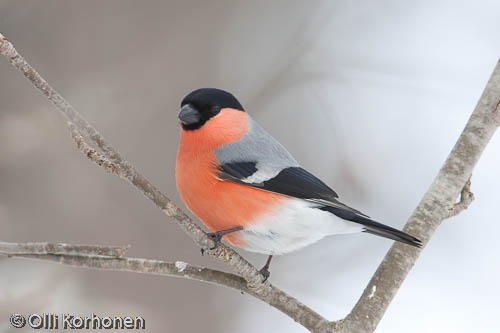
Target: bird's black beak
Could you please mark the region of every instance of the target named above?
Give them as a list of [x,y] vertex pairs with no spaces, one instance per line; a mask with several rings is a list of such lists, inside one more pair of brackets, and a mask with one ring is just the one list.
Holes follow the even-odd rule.
[[183,125],[187,126],[188,125],[196,124],[196,123],[200,122],[201,118],[201,114],[194,108],[189,104],[185,104],[181,109],[178,115],[178,117]]

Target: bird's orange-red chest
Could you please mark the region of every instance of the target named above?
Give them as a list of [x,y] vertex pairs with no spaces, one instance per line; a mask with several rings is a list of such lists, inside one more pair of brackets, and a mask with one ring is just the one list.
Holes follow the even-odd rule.
[[[179,146],[176,163],[176,181],[178,190],[182,199],[188,208],[213,232],[233,228],[239,226],[244,227],[254,221],[258,215],[268,213],[284,198],[280,195],[226,181],[222,181],[217,178],[217,172],[218,162],[213,151],[223,145],[236,142],[244,136],[249,129],[248,121],[244,112],[231,109],[223,109],[218,115],[210,119],[200,128],[193,131],[188,131],[181,129]],[[232,245],[241,246],[237,235],[229,234],[225,237]]]

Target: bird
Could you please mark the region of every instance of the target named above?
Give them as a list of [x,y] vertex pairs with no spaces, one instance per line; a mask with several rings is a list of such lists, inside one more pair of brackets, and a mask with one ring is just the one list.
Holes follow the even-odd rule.
[[232,245],[249,251],[268,255],[267,261],[260,271],[265,281],[270,276],[269,267],[273,256],[286,254],[312,244],[329,235],[363,232],[383,237],[416,247],[421,247],[421,240],[406,233],[373,220],[365,214],[341,202],[337,193],[317,177],[305,170],[283,146],[257,123],[244,109],[240,102],[229,92],[214,88],[201,88],[191,92],[183,98],[178,115],[180,122],[180,136],[176,160],[176,185],[181,198],[189,210],[211,231],[208,235],[214,242],[216,248],[223,239]]

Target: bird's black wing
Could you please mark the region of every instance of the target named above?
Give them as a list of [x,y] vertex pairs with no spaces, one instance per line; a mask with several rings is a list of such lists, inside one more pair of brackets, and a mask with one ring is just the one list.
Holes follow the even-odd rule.
[[320,199],[328,201],[338,198],[338,195],[330,188],[320,180],[302,168],[298,167],[293,167],[285,168],[274,177],[258,183],[246,180],[259,170],[255,162],[238,162],[236,163],[228,163],[221,165],[219,176],[222,180],[227,180],[258,188],[272,192],[278,193],[293,197],[304,199]]
[[362,213],[342,203],[337,200],[338,196],[336,192],[319,179],[301,167],[289,167],[282,170],[275,176],[264,181],[260,182],[251,182],[251,176],[258,172],[257,162],[234,162],[224,164],[219,167],[219,178],[222,180],[230,181],[267,191],[277,193],[318,203],[320,205],[325,205],[347,210],[353,213],[359,214],[366,216]]

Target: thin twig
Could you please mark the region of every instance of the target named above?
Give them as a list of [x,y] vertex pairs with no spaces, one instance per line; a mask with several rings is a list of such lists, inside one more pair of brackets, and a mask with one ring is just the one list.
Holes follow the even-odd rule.
[[70,130],[71,136],[76,145],[79,150],[93,162],[102,167],[107,171],[118,176],[120,175],[118,168],[115,164],[110,161],[102,154],[98,152],[87,144],[82,136],[73,123],[68,122],[68,126]]
[[445,218],[450,218],[456,216],[462,212],[462,211],[467,209],[474,199],[474,195],[471,191],[470,186],[471,188],[471,182],[470,177],[469,179],[464,186],[460,194],[460,200],[459,202],[454,204],[449,210]]
[[9,255],[7,256],[32,255],[36,254],[39,255],[49,255],[47,254],[55,255],[104,256],[115,258],[119,258],[123,256],[130,247],[130,245],[124,246],[111,246],[89,245],[76,245],[64,243],[49,243],[45,242],[33,243],[14,243],[0,242],[0,254]]

